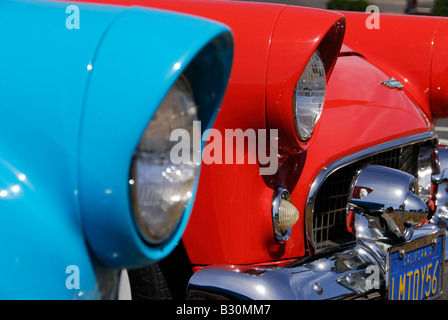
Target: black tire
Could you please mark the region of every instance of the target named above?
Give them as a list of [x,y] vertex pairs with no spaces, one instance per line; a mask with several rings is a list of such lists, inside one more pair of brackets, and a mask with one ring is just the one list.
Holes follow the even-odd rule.
[[130,281],[132,300],[171,300],[172,298],[170,291],[162,273],[159,266],[156,264],[140,269],[128,270],[129,281]]
[[144,268],[138,269],[128,270],[128,274],[130,283],[132,299],[137,300],[185,300],[188,281],[192,275],[192,268],[184,247],[181,242],[168,257],[158,263]]

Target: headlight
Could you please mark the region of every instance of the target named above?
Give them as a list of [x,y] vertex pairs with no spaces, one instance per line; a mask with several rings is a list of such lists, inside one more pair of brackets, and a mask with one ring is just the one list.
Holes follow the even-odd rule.
[[311,58],[308,62],[300,78],[295,87],[293,104],[294,120],[296,131],[300,140],[304,141],[309,139],[313,132],[315,126],[320,117],[325,100],[326,84],[326,77],[324,65],[318,54],[314,52]]
[[[170,159],[170,151],[175,142],[170,141],[171,132],[175,129],[181,128],[187,130],[192,138],[193,126],[193,121],[197,120],[197,107],[194,102],[191,86],[185,77],[181,76],[170,90],[159,107],[146,129],[137,148],[133,163],[130,182],[133,192],[134,209],[141,232],[151,244],[159,244],[169,238],[180,222],[187,201],[191,198],[197,173],[198,165],[192,162],[185,164],[173,164]],[[190,154],[190,159],[194,158]],[[194,152],[193,148],[189,149]]]

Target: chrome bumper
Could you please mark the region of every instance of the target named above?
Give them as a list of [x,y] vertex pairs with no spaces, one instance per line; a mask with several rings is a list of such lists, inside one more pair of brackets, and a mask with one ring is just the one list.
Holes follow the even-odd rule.
[[[187,295],[188,299],[242,299],[265,300],[311,300],[344,299],[386,297],[388,285],[386,261],[379,259],[378,255],[361,242],[351,248],[326,256],[316,256],[300,260],[286,266],[278,268],[271,268],[264,266],[213,265],[206,267],[195,273],[189,282]],[[416,228],[410,241],[431,235],[441,230],[445,231],[445,261],[442,285],[443,289],[442,299],[448,298],[448,256],[447,231],[446,227],[448,221],[445,217],[438,215],[436,223],[429,223],[419,228]],[[445,228],[441,229],[443,223]]]
[[[264,266],[210,266],[196,272],[189,282],[188,299],[212,299],[233,298],[237,299],[290,300],[351,299],[371,296],[373,294],[385,298],[389,297],[389,290],[400,298],[401,288],[406,289],[406,281],[398,280],[404,286],[389,285],[392,252],[399,252],[396,262],[402,260],[404,266],[394,265],[398,269],[411,264],[403,258],[407,252],[417,257],[416,249],[438,248],[443,269],[438,278],[443,282],[439,290],[433,290],[433,294],[442,293],[437,297],[447,298],[448,286],[448,243],[448,170],[442,174],[433,177],[434,182],[440,187],[437,194],[437,209],[429,223],[424,224],[430,211],[426,203],[414,193],[418,186],[414,176],[397,170],[369,164],[358,171],[351,184],[347,208],[347,229],[356,236],[356,244],[337,253],[315,255],[295,262],[284,267],[272,268]],[[407,273],[409,280],[415,270],[413,282],[416,278],[415,274],[422,274],[418,268],[403,274],[405,280]],[[444,167],[448,167],[448,149],[441,151],[447,154],[440,158],[447,162]],[[417,287],[414,282],[413,290]]]
[[282,267],[269,267],[265,265],[212,265],[204,268],[194,274],[188,284],[187,299],[243,299],[266,300],[313,300],[369,298],[376,297],[386,299],[389,295],[389,270],[391,252],[401,249],[399,253],[413,250],[432,243],[434,248],[440,244],[440,239],[444,239],[442,253],[443,269],[440,277],[442,281],[440,298],[448,300],[448,149],[440,147],[437,152],[441,168],[447,168],[440,174],[432,175],[432,184],[438,185],[437,200],[437,209],[430,222],[422,225],[430,210],[426,203],[413,192],[417,189],[416,179],[412,175],[396,170],[379,166],[364,166],[355,176],[350,189],[347,210],[347,229],[356,236],[356,243],[336,253],[320,254],[301,259]]

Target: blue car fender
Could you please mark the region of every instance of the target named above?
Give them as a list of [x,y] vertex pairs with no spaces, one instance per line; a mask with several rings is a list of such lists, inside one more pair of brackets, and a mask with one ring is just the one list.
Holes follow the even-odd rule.
[[[204,130],[211,125],[223,95],[230,71],[233,47],[231,34],[225,26],[189,16],[147,9],[79,4],[79,28],[69,29],[66,24],[68,3],[32,1],[0,1],[0,111],[0,128],[2,135],[0,142],[0,269],[3,278],[0,287],[0,299],[86,299],[106,297],[104,279],[120,268],[146,265],[165,257],[179,240],[188,219],[192,201],[187,206],[181,223],[172,237],[161,245],[153,248],[139,236],[127,182],[133,153],[145,128],[165,95],[178,76],[194,63],[204,66],[208,73],[190,79],[198,88],[198,99],[204,101],[202,118]],[[206,81],[209,74],[215,74],[214,81]],[[209,69],[205,61],[213,61]]]

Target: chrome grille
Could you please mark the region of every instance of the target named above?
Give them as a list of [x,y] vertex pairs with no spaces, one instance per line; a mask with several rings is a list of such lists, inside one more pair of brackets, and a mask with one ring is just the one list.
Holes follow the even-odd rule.
[[348,232],[346,228],[346,208],[348,195],[351,182],[357,171],[366,164],[372,164],[381,165],[401,170],[417,176],[417,171],[419,148],[421,144],[417,143],[408,146],[400,147],[374,154],[342,167],[335,171],[325,179],[318,192],[315,201],[313,219],[313,241],[315,250],[318,251],[328,249],[352,242],[355,240],[353,235]]

